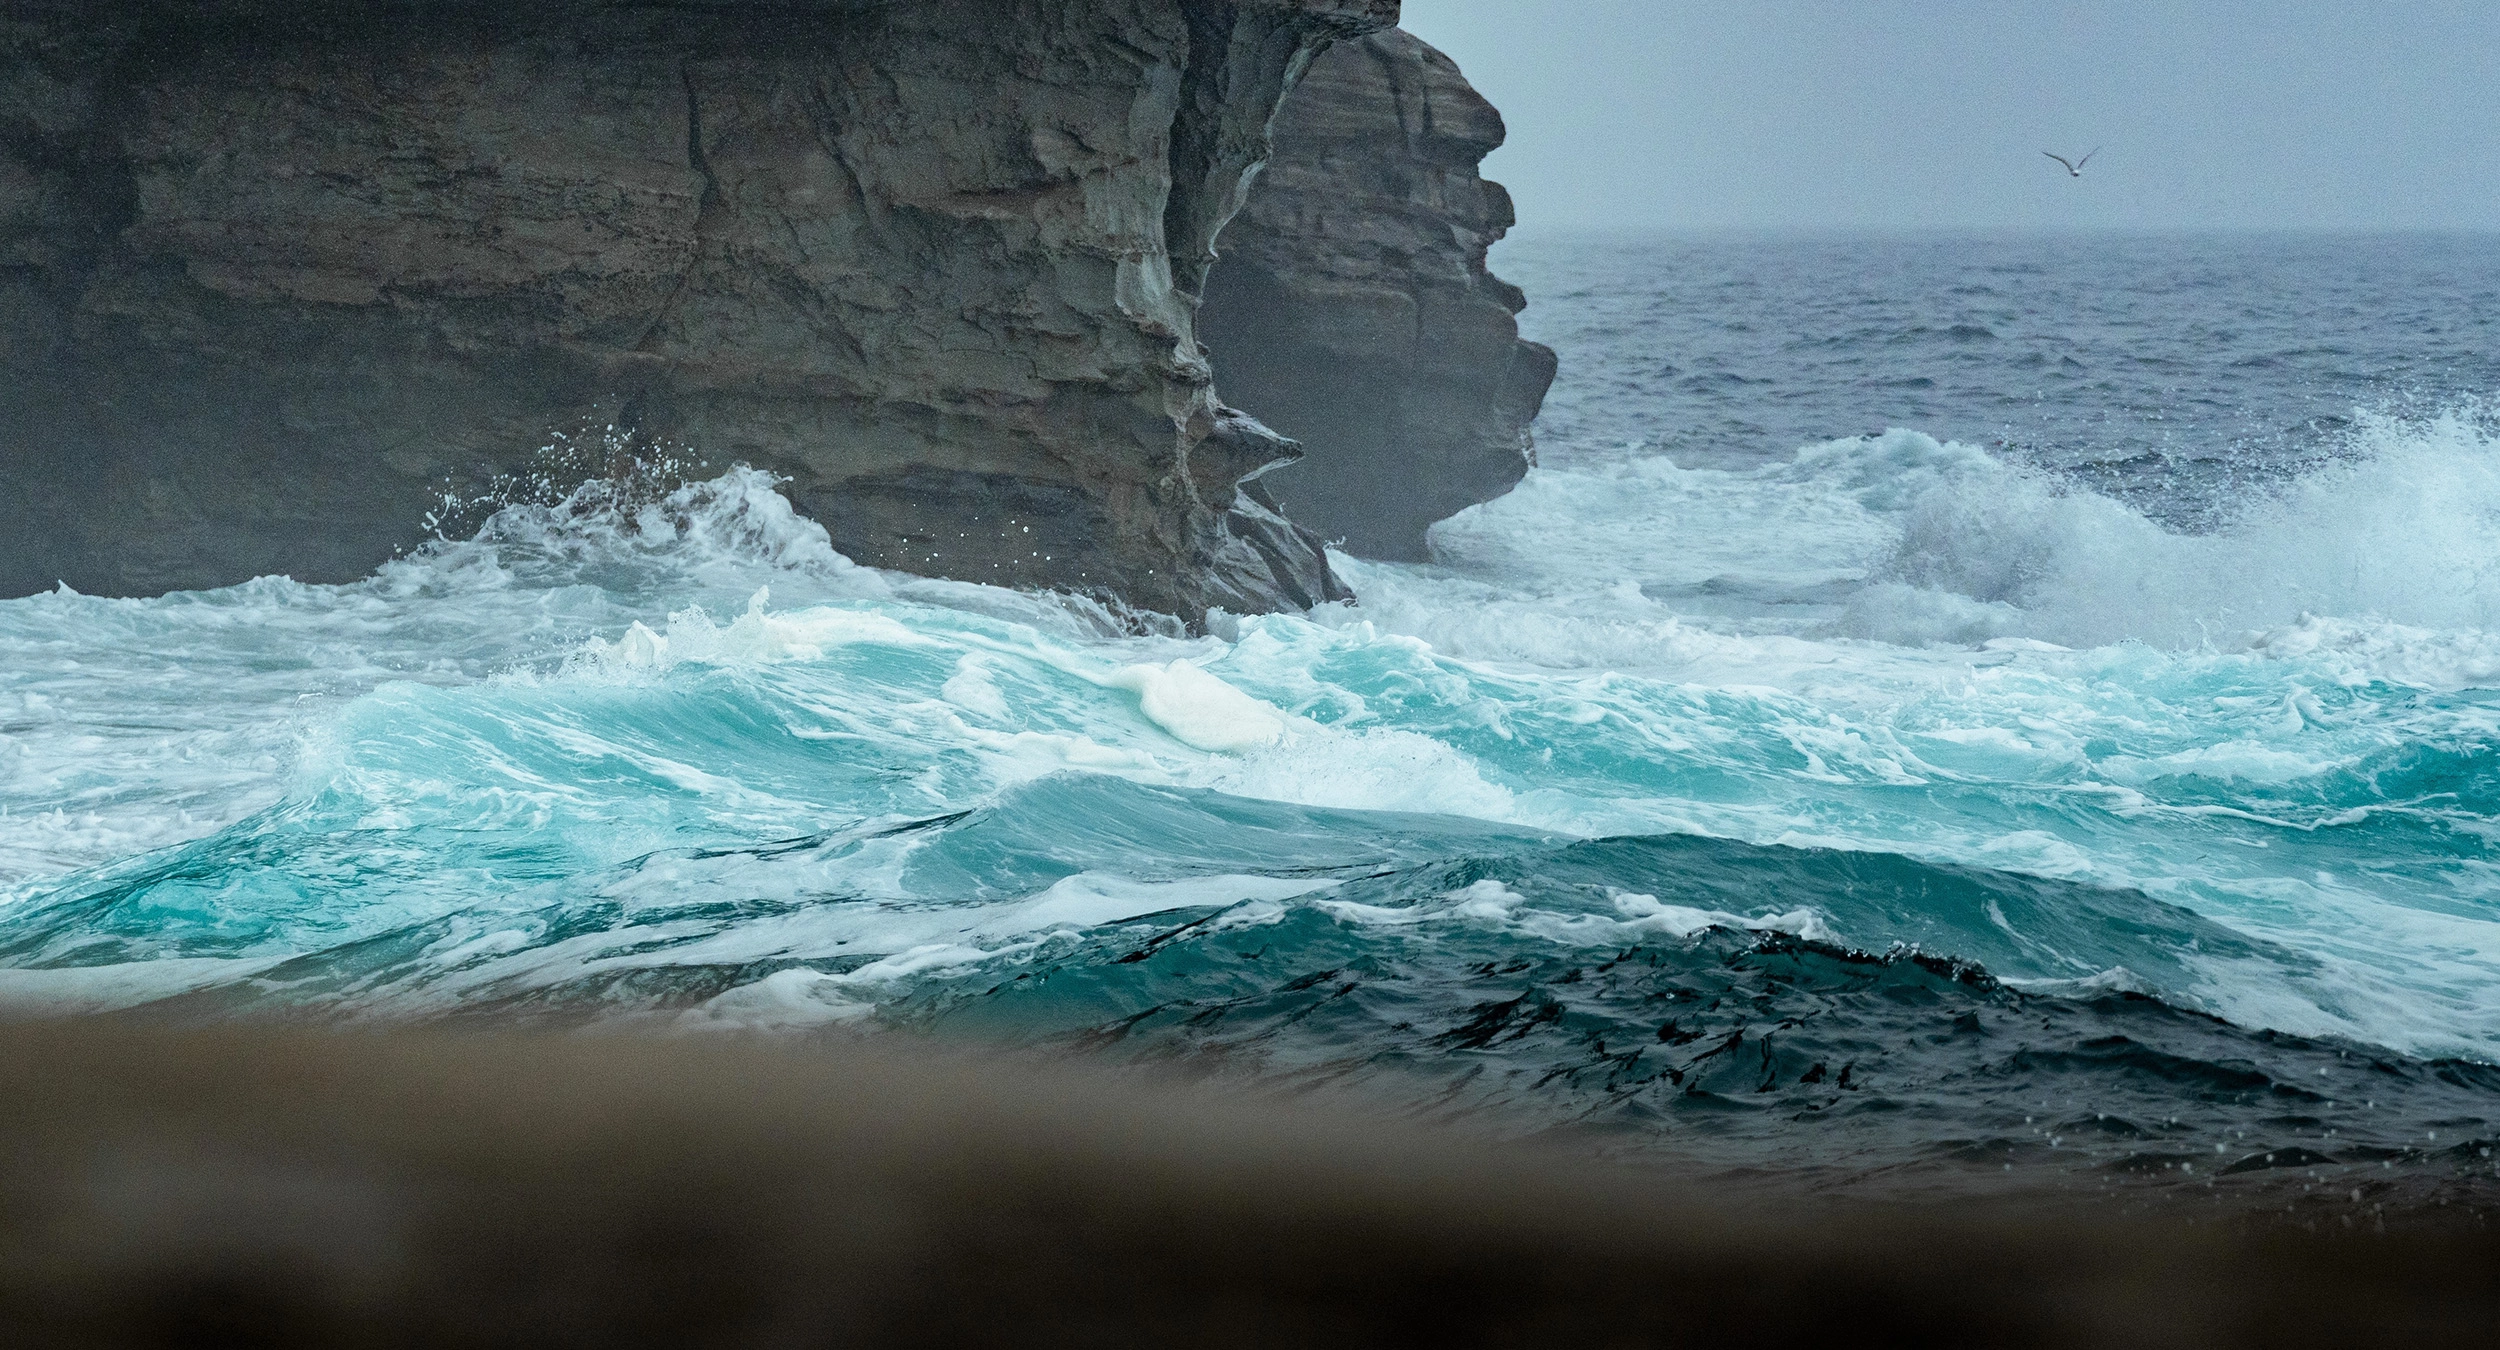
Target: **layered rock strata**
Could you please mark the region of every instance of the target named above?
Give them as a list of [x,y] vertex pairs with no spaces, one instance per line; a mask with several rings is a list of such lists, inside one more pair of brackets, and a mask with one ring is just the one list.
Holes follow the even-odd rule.
[[1223,257],[1210,278],[1198,327],[1225,395],[1305,446],[1307,458],[1260,481],[1289,517],[1361,556],[1421,561],[1428,524],[1511,489],[1531,462],[1529,427],[1556,372],[1553,352],[1517,336],[1524,295],[1486,269],[1487,249],[1515,223],[1508,193],[1478,175],[1478,164],[1505,138],[1502,120],[1446,56],[1401,30],[1335,46],[1316,60],[1275,121],[1273,155],[1219,246]]
[[1219,403],[1194,332],[1195,288],[1265,146],[1269,116],[1316,51],[1395,21],[1397,0],[559,0],[529,6],[449,0],[19,0],[0,14],[0,594],[52,587],[130,594],[227,583],[265,572],[344,580],[420,540],[429,507],[521,470],[553,433],[584,429],[774,469],[844,551],[866,563],[1021,586],[1078,589],[1181,615],[1305,605],[1337,593],[1315,542],[1237,487],[1292,451],[1270,431]]

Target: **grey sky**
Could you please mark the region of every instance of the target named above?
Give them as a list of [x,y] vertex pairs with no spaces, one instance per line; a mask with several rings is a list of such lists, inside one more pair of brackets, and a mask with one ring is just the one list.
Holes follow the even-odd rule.
[[[1406,27],[1451,54],[1505,114],[1511,141],[1486,167],[1515,193],[1523,228],[1597,226],[1852,228],[2500,227],[2500,0],[1509,0],[1405,0]],[[2082,180],[2069,179],[2041,150],[2075,155],[2104,146]]]

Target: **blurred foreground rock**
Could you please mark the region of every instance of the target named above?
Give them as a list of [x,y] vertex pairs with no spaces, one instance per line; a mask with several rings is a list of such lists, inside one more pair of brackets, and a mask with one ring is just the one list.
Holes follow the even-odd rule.
[[1773,1177],[1739,1191],[1700,1190],[1659,1173],[1575,1162],[1272,1101],[1114,1078],[1080,1065],[986,1063],[899,1037],[862,1048],[583,1036],[526,1039],[150,1027],[95,1021],[0,1027],[0,1341],[17,1346],[760,1346],[890,1344],[1315,1345],[1793,1345],[1907,1341],[1943,1346],[2485,1345],[2500,1304],[2500,1243],[2462,1206],[2426,1232],[2230,1235],[2213,1223],[2092,1221],[2061,1202],[1814,1205]]

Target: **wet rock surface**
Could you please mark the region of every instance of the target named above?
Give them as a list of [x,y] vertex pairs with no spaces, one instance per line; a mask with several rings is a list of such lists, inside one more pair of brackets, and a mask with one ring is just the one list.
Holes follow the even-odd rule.
[[865,0],[665,6],[578,1],[532,6],[283,0],[37,2],[0,16],[0,537],[0,594],[70,586],[123,595],[217,585],[271,572],[343,581],[423,539],[429,512],[524,473],[551,438],[769,467],[858,561],[965,579],[1092,592],[1183,616],[1299,605],[1337,592],[1314,539],[1235,487],[1292,448],[1219,402],[1194,336],[1192,285],[1264,148],[1267,119],[1312,52],[1394,21],[1396,0]]
[[1319,58],[1277,116],[1274,154],[1221,241],[1198,324],[1225,395],[1305,446],[1307,456],[1264,481],[1288,516],[1361,556],[1422,561],[1430,523],[1509,490],[1524,475],[1532,448],[1528,429],[1555,374],[1553,351],[1517,336],[1523,294],[1487,271],[1486,250],[1514,224],[1510,197],[1478,174],[1478,163],[1504,140],[1502,119],[1446,56],[1401,30],[1334,46]]

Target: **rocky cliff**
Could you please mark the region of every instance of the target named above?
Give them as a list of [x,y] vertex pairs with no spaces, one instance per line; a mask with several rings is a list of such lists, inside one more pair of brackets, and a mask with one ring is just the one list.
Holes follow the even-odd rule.
[[586,428],[776,469],[842,550],[867,563],[1010,584],[1097,592],[1183,615],[1307,604],[1336,592],[1316,543],[1237,487],[1292,449],[1217,400],[1193,322],[1213,243],[1266,149],[1269,116],[1316,51],[1395,21],[1393,0],[540,0],[15,0],[0,12],[0,594],[70,585],[120,594],[226,583],[264,572],[344,580],[419,539],[428,507],[526,466],[551,433]]
[[1401,30],[1336,45],[1315,62],[1276,120],[1273,156],[1223,239],[1198,326],[1225,395],[1305,446],[1307,458],[1260,481],[1290,517],[1362,556],[1421,560],[1428,524],[1515,486],[1528,466],[1529,428],[1556,370],[1552,351],[1517,337],[1521,293],[1486,270],[1486,250],[1514,223],[1509,195],[1477,174],[1478,162],[1503,142],[1504,123],[1446,56]]

